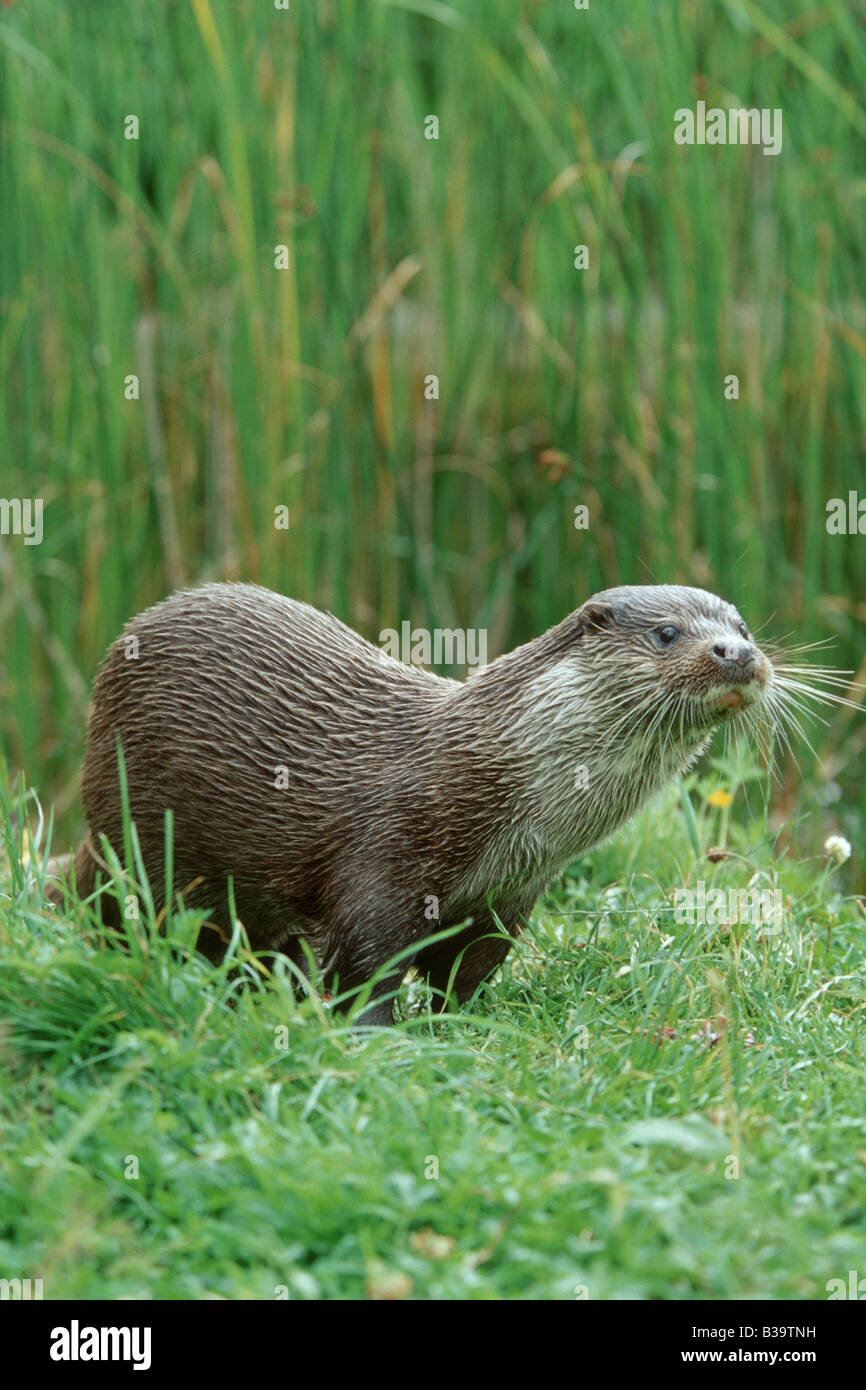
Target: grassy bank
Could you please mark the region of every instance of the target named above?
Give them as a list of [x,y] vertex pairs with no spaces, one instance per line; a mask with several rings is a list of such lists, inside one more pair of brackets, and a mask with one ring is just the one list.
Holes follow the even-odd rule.
[[[118,1298],[348,1298],[826,1298],[828,1281],[863,1269],[866,1252],[863,1092],[866,917],[846,890],[850,867],[772,853],[754,798],[746,830],[717,806],[720,777],[714,771],[691,791],[700,846],[725,843],[728,859],[697,858],[675,793],[638,819],[629,833],[580,863],[541,908],[502,976],[469,1010],[433,1022],[422,1009],[396,1027],[362,1042],[315,997],[297,1004],[282,977],[263,982],[245,965],[239,977],[189,954],[190,922],[170,923],[167,938],[135,927],[123,952],[110,948],[85,913],[73,923],[41,911],[26,868],[0,900],[4,1163],[0,1180],[0,1265],[8,1277],[43,1278],[45,1297]],[[676,924],[671,889],[698,882],[741,887],[753,872],[783,895],[780,929]],[[13,813],[8,840],[15,861],[28,857]],[[816,833],[827,830],[826,813],[815,807]]]

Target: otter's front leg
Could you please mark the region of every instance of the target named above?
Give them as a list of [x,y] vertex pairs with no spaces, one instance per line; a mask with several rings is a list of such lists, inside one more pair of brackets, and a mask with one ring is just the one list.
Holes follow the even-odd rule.
[[[324,988],[331,994],[349,994],[362,988],[399,948],[395,943],[385,956],[377,961],[371,960],[371,951],[362,932],[352,937],[344,927],[338,934],[340,945],[331,957],[326,957],[323,973]],[[409,964],[407,960],[373,983],[370,998],[357,1017],[355,1024],[360,1027],[389,1025],[393,1023],[393,1011],[394,995],[400,986]],[[341,1009],[346,1008],[347,1004],[341,1004]]]
[[393,1024],[393,998],[382,1000],[372,999],[355,1021],[355,1028],[361,1028],[375,1026],[388,1026]]
[[512,941],[502,935],[491,921],[487,934],[480,934],[478,927],[472,926],[446,940],[422,949],[415,959],[414,964],[421,977],[427,979],[431,988],[441,996],[433,1006],[440,1013],[445,1007],[445,996],[458,958],[463,954],[453,979],[452,989],[459,1003],[465,1003],[482,983],[490,977],[506,958]]
[[[331,878],[328,896],[320,905],[320,918],[328,923],[327,933],[321,944],[321,967],[326,990],[341,995],[359,990],[381,970],[387,971],[373,984],[370,998],[357,1017],[357,1026],[381,1026],[393,1023],[393,998],[411,964],[405,949],[423,935],[425,923],[417,927],[414,897],[410,887],[395,885],[375,867],[359,878],[355,856]],[[377,866],[381,857],[375,845],[370,846],[368,863]],[[399,956],[400,960],[389,966],[389,962]]]

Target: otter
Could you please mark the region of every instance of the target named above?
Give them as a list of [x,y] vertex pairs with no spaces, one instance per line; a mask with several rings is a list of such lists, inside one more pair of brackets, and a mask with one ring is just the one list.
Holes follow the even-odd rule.
[[[375,983],[361,1023],[391,1023],[394,991],[411,963],[443,1001],[449,984],[461,1004],[499,967],[542,891],[571,859],[607,838],[705,750],[717,725],[773,705],[775,670],[733,605],[702,589],[668,585],[614,587],[595,594],[556,626],[458,682],[398,662],[328,613],[254,585],[225,583],[179,592],[135,617],[110,649],[95,681],[83,770],[83,801],[90,832],[75,856],[75,890],[85,898],[97,889],[101,835],[122,855],[123,839],[117,741],[122,745],[130,809],[157,909],[165,903],[165,812],[173,816],[173,884],[188,905],[207,912],[198,947],[213,960],[223,955],[231,924],[229,877],[236,911],[255,950],[283,953],[306,971],[305,940],[327,990],[356,991],[400,951],[402,963]],[[446,940],[421,945],[435,931],[460,928]],[[105,893],[99,898],[107,921],[118,908]]]

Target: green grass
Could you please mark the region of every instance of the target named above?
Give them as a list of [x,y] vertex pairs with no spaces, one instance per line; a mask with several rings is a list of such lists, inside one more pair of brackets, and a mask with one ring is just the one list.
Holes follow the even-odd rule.
[[[73,7],[36,0],[0,7],[0,425],[3,496],[45,499],[43,544],[0,536],[0,738],[6,759],[52,808],[62,849],[82,827],[77,783],[90,679],[127,617],[179,585],[216,577],[255,580],[332,610],[370,638],[401,623],[488,629],[490,657],[559,620],[594,590],[619,582],[678,581],[725,592],[761,634],[836,642],[826,661],[862,670],[864,537],[826,535],[825,501],[863,487],[866,5],[862,0],[611,0],[579,13],[562,0],[305,0],[278,14],[266,0],[91,0]],[[195,923],[171,922],[171,939],[130,928],[127,952],[111,949],[86,913],[68,920],[42,910],[25,830],[33,805],[11,808],[0,910],[3,1161],[0,1167],[0,1275],[43,1277],[47,1297],[357,1295],[569,1297],[584,1284],[593,1297],[824,1297],[827,1280],[864,1270],[863,967],[863,724],[851,711],[818,733],[825,772],[815,791],[806,749],[782,768],[769,816],[756,784],[710,764],[686,803],[675,793],[573,872],[542,907],[502,976],[469,1011],[432,1022],[423,1012],[363,1044],[313,998],[296,1004],[284,978],[248,984],[183,952]],[[739,886],[754,868],[773,877],[789,905],[783,934],[761,943],[752,932],[671,927],[670,891],[699,875]],[[784,152],[676,147],[672,113],[697,102],[783,108]],[[844,831],[857,847],[852,863],[830,872],[819,851],[828,830]],[[706,799],[722,776],[735,804],[715,811]],[[741,858],[695,859],[719,840]],[[575,505],[590,506],[590,530],[573,529]],[[590,246],[589,270],[572,268],[579,243]],[[289,532],[273,528],[278,505],[291,508]],[[741,379],[736,403],[722,393],[729,372]],[[140,139],[122,138],[127,115],[139,117]],[[423,397],[428,374],[440,379],[439,401]],[[289,269],[273,268],[277,244],[289,247]]]
[[[834,637],[837,665],[860,666],[866,558],[861,536],[828,537],[823,527],[825,501],[862,486],[866,406],[864,101],[866,38],[863,1],[614,0],[577,13],[567,0],[306,0],[279,14],[266,0],[93,0],[71,8],[34,0],[0,14],[0,191],[5,229],[0,274],[0,432],[4,441],[3,495],[44,497],[46,536],[40,547],[4,544],[0,633],[4,747],[75,834],[75,782],[89,682],[101,654],[129,616],[180,584],[215,577],[254,579],[333,610],[369,637],[407,617],[430,626],[489,627],[491,653],[537,634],[603,585],[653,579],[703,584],[738,600],[748,621],[806,641]],[[783,108],[783,153],[771,159],[756,149],[675,146],[673,112],[698,100]],[[829,740],[842,765],[852,762],[838,726]],[[290,507],[290,531],[273,530],[274,507]],[[578,503],[591,507],[588,533],[571,524]],[[575,244],[590,246],[589,270],[573,269]],[[724,400],[723,378],[740,376],[740,400]],[[140,375],[141,399],[125,399],[127,374]],[[440,377],[439,401],[423,399],[429,373]],[[275,245],[290,248],[289,269],[274,270]],[[139,140],[122,138],[128,114],[140,118]],[[439,117],[439,141],[423,138],[428,114]],[[850,791],[866,809],[864,781],[851,776]]]
[[[35,823],[30,803],[13,804],[7,825],[8,891],[0,900],[3,1164],[0,1170],[0,1266],[7,1277],[42,1277],[46,1298],[273,1298],[279,1288],[295,1299],[368,1297],[572,1299],[579,1288],[594,1299],[825,1298],[827,1281],[864,1268],[866,1254],[866,1125],[863,1104],[866,913],[846,889],[850,868],[799,858],[795,838],[787,854],[762,824],[758,784],[739,789],[713,766],[689,788],[701,848],[724,842],[729,859],[697,862],[675,788],[619,838],[578,864],[545,901],[499,979],[465,1010],[433,1021],[423,1006],[394,1028],[360,1040],[314,996],[297,1003],[281,973],[263,982],[238,948],[233,961],[217,969],[188,951],[195,921],[173,920],[165,937],[134,924],[123,951],[112,948],[83,909],[70,921],[39,908],[38,863],[21,826]],[[778,936],[762,940],[754,929],[672,926],[671,889],[696,880],[742,886],[754,871],[783,892],[786,919]],[[735,794],[731,808],[716,810],[707,797],[722,785]],[[809,811],[819,837],[829,828],[825,810]]]

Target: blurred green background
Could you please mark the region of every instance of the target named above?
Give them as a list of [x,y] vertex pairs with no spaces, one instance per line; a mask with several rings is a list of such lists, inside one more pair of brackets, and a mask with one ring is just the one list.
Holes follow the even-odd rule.
[[[5,751],[73,833],[89,683],[104,650],[130,615],[177,587],[213,578],[252,579],[332,610],[369,638],[401,623],[488,628],[490,656],[558,621],[595,589],[621,582],[685,582],[712,588],[738,603],[750,626],[803,643],[833,637],[832,663],[859,669],[866,618],[866,537],[826,534],[826,500],[865,490],[866,4],[788,0],[593,0],[586,12],[563,0],[295,0],[282,12],[269,0],[8,1],[0,8],[2,496],[45,499],[43,544],[0,537],[0,683]],[[674,111],[696,104],[783,108],[783,152],[674,144]],[[842,715],[814,737],[843,793],[842,825],[850,831],[865,808],[862,717]],[[794,807],[800,774],[793,764],[782,777],[781,806]],[[576,505],[589,505],[589,530],[574,529]],[[727,375],[739,376],[739,400],[724,399]],[[290,529],[274,529],[277,506],[289,507]],[[574,247],[587,245],[589,268],[575,269]],[[139,399],[124,393],[130,374],[139,377]],[[275,247],[287,247],[287,269],[275,268]],[[439,399],[424,396],[429,376],[438,377]]]

